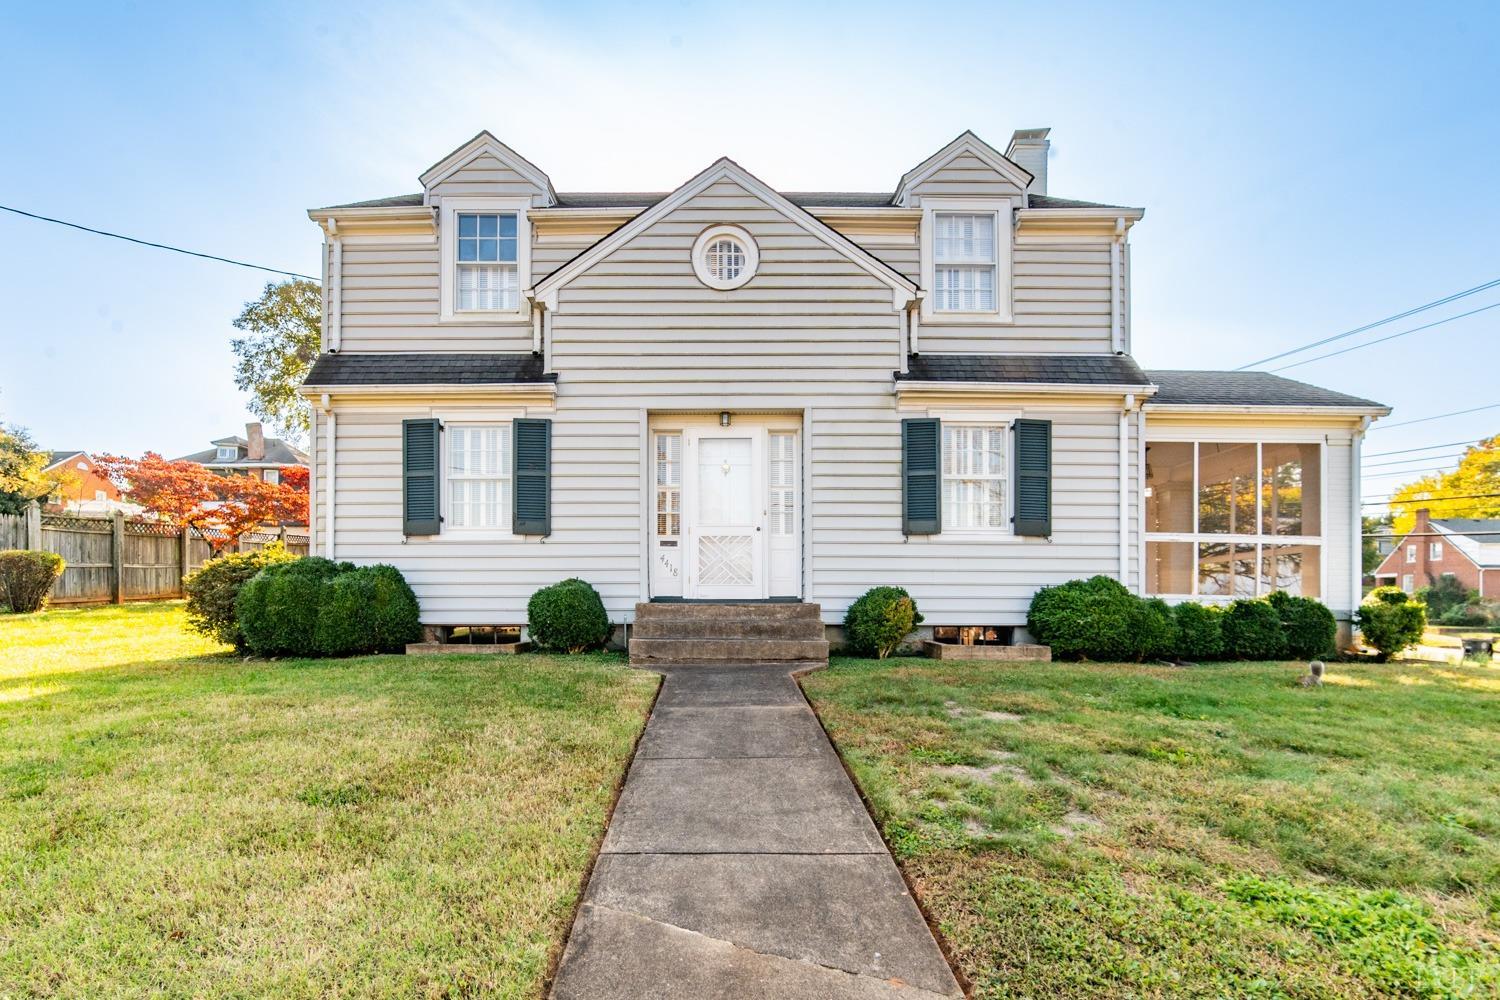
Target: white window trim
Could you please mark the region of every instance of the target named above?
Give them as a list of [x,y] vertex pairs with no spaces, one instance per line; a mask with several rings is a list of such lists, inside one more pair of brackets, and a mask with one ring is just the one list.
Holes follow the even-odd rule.
[[[441,499],[442,515],[441,534],[469,540],[508,540],[516,537],[512,531],[513,479],[513,415],[490,413],[457,413],[441,418],[442,495]],[[451,468],[451,427],[493,426],[499,428],[502,436],[504,457],[499,477],[504,485],[501,506],[495,527],[473,526],[455,526],[452,514],[453,495]]]
[[[1009,324],[1014,322],[1012,277],[1013,273],[1013,228],[1014,206],[1009,198],[973,199],[929,197],[921,198],[922,215],[920,235],[921,285],[926,292],[922,297],[920,317],[923,324],[950,325],[973,324]],[[990,214],[995,216],[995,247],[996,253],[995,310],[982,312],[939,311],[935,308],[933,291],[935,287],[935,217],[937,213]]]
[[1406,545],[1405,564],[1414,564],[1417,560],[1417,547],[1415,543]]
[[1439,541],[1429,542],[1429,559],[1440,561],[1443,559],[1443,543]]
[[[1319,549],[1319,596],[1315,599],[1325,604],[1330,604],[1328,564],[1332,544],[1328,500],[1329,443],[1321,437],[1260,434],[1252,437],[1230,437],[1215,433],[1208,435],[1195,431],[1188,435],[1148,433],[1146,445],[1157,443],[1193,443],[1193,530],[1189,532],[1143,532],[1145,542],[1184,542],[1194,544],[1193,557],[1192,588],[1190,593],[1152,593],[1146,590],[1146,566],[1141,569],[1142,593],[1148,597],[1165,599],[1170,602],[1195,601],[1206,603],[1229,603],[1238,598],[1233,595],[1198,595],[1197,544],[1228,543],[1232,545],[1255,545],[1257,597],[1267,596],[1259,591],[1259,581],[1263,568],[1264,549],[1268,546],[1316,545]],[[1227,442],[1256,445],[1256,476],[1263,467],[1263,446],[1267,444],[1319,444],[1319,496],[1321,533],[1317,535],[1269,535],[1261,533],[1203,533],[1198,531],[1198,445]],[[1261,528],[1263,493],[1257,478],[1255,525]],[[1143,477],[1141,502],[1144,511],[1145,490],[1149,488]]]
[[237,460],[238,456],[238,448],[231,446],[217,446],[216,461],[221,462],[231,462]]
[[1004,498],[1000,527],[949,527],[948,511],[943,506],[944,485],[949,478],[966,478],[958,476],[950,477],[942,468],[947,443],[940,440],[939,473],[939,504],[942,511],[942,535],[954,538],[983,539],[991,540],[1015,537],[1013,527],[1014,503],[1013,462],[1013,418],[996,416],[990,417],[972,417],[965,419],[941,419],[942,436],[951,427],[995,427],[1001,430],[1005,443],[1002,471],[997,478],[1004,484]]
[[[750,233],[741,227],[728,225],[717,225],[704,230],[696,239],[692,249],[692,266],[697,277],[704,285],[717,290],[727,291],[741,287],[754,278],[758,270],[760,255],[758,245]],[[731,238],[743,247],[746,257],[744,266],[739,276],[728,280],[716,278],[707,268],[706,249],[714,241],[723,237]]]
[[[531,203],[530,197],[505,198],[443,198],[439,211],[440,323],[498,324],[530,322],[532,288],[531,269],[531,231],[528,213]],[[457,289],[457,226],[456,215],[460,213],[502,214],[513,213],[517,220],[517,262],[518,305],[515,310],[459,310],[455,308]]]

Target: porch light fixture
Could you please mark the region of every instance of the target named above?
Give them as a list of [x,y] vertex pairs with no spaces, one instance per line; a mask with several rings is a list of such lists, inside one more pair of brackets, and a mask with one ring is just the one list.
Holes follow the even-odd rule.
[[721,411],[719,415],[719,422],[721,427],[729,427],[731,422],[731,415],[729,411]]

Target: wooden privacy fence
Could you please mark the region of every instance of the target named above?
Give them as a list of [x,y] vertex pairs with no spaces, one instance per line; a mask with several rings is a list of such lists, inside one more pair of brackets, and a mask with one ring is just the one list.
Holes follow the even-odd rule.
[[[121,511],[107,517],[43,513],[35,502],[22,515],[0,515],[0,549],[46,550],[62,556],[66,565],[49,598],[52,604],[102,603],[183,597],[182,579],[214,555],[209,538],[222,539],[224,534],[210,530],[207,537],[195,529],[181,529],[165,522],[128,518]],[[283,528],[250,532],[229,547],[228,551],[253,551],[280,539],[295,556],[309,554],[308,530]]]

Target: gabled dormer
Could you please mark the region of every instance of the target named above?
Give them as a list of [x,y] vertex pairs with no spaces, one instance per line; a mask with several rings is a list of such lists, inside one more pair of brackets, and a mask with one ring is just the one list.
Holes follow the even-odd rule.
[[529,209],[555,206],[557,197],[548,175],[485,130],[422,173],[423,203],[435,209],[440,267],[440,323],[530,323],[531,245]]

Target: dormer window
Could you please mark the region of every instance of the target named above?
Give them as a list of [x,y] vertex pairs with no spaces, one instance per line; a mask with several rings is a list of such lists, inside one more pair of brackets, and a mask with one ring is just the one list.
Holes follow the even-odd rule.
[[530,284],[530,234],[527,213],[531,203],[529,198],[444,198],[440,217],[441,317],[442,322],[501,323],[527,320],[530,307],[525,294]]
[[238,450],[236,446],[221,446],[217,446],[217,461],[224,462],[231,462],[236,460],[238,456]]
[[1011,321],[1011,202],[1007,199],[961,199],[926,197],[922,199],[922,284],[926,290],[922,312],[924,320],[940,323],[1007,323]]
[[955,213],[943,212],[934,214],[934,308],[941,312],[995,312],[996,262],[995,217],[993,213]]

